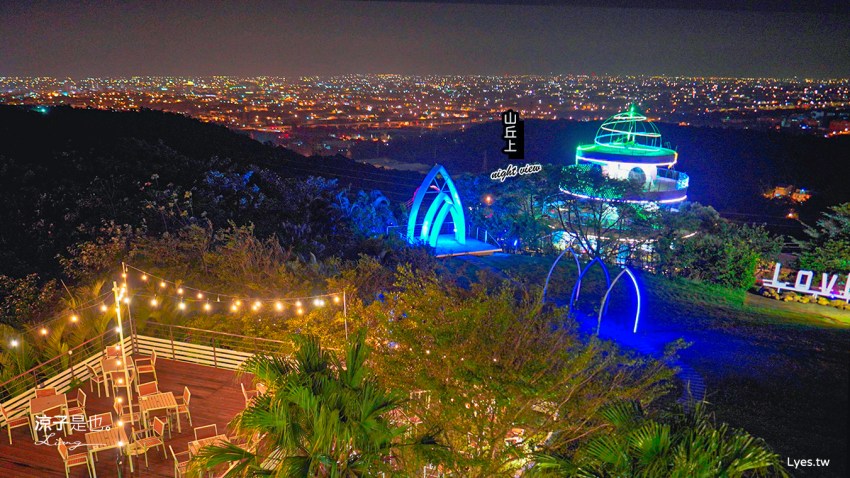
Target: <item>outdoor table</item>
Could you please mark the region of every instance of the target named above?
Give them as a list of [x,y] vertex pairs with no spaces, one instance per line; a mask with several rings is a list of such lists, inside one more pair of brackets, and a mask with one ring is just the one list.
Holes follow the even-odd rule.
[[[128,439],[123,427],[114,427],[107,430],[86,433],[85,438],[92,466],[93,477],[96,478],[95,461],[95,453],[101,451],[112,449],[121,448],[129,443]],[[132,458],[130,463],[131,473],[133,470]]]
[[[166,409],[173,409],[177,412],[178,405],[172,392],[161,392],[158,393],[139,397],[139,407],[144,426],[148,428],[148,418],[147,414],[152,411]],[[178,418],[178,432],[182,432],[180,421]]]
[[220,434],[215,436],[193,441],[188,442],[188,449],[191,456],[195,456],[199,453],[201,449],[207,446],[213,445],[217,445],[223,443],[230,443],[229,439],[225,434]]
[[57,394],[55,395],[37,397],[30,399],[30,416],[34,438],[37,438],[36,425],[36,417],[45,412],[60,407],[67,407],[67,399],[65,394]]

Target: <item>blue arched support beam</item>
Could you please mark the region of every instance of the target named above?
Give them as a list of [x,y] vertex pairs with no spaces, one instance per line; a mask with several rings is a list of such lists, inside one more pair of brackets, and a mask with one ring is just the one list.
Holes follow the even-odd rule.
[[[410,243],[423,242],[435,248],[439,234],[447,215],[451,214],[454,225],[454,233],[456,241],[460,244],[466,244],[465,217],[461,201],[454,183],[443,166],[436,164],[426,176],[421,185],[416,191],[408,220],[407,239]],[[436,193],[435,199],[429,206],[422,222],[422,229],[417,237],[415,230],[420,209],[427,193]],[[442,184],[437,180],[438,176],[442,178]]]
[[545,281],[541,299],[541,303],[545,303],[545,300],[549,282],[552,274],[556,266],[562,257],[568,252],[570,252],[576,264],[576,270],[579,275],[582,270],[580,262],[578,255],[575,250],[571,247],[567,247],[561,254],[559,254],[552,264],[550,268]]
[[611,292],[614,286],[620,278],[625,274],[630,278],[635,290],[637,300],[635,317],[633,329],[633,333],[636,333],[638,327],[641,308],[641,298],[639,289],[636,278],[632,272],[628,268],[624,268],[615,278],[609,287],[604,297],[599,311],[597,329],[597,336],[599,335],[602,317],[607,309],[608,299]]
[[607,267],[601,259],[597,257],[587,264],[581,271],[572,291],[569,307],[570,315],[574,309],[575,302],[579,299],[581,288],[583,278],[593,265],[593,264],[598,263],[602,269],[606,282],[606,287],[610,290],[612,283],[609,272]]

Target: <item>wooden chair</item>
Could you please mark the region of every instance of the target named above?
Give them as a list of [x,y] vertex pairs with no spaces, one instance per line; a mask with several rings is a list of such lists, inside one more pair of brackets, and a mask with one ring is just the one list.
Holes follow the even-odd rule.
[[76,399],[68,400],[68,405],[67,416],[72,417],[70,416],[81,415],[84,417],[84,422],[86,419],[86,413],[85,409],[87,397],[82,388],[78,388],[77,390]]
[[218,435],[217,430],[217,424],[212,424],[210,425],[194,428],[194,433],[196,441],[201,439],[214,437]]
[[126,389],[125,380],[129,380],[130,385],[134,385],[135,381],[136,375],[133,369],[128,369],[127,372],[126,378],[123,370],[119,371],[111,372],[109,379],[115,396],[118,396],[120,391]]
[[70,455],[69,454],[67,447],[61,438],[57,441],[57,448],[64,463],[66,476],[68,478],[70,473],[70,469],[75,466],[86,465],[89,477],[90,475],[91,477],[93,464],[90,462],[88,453],[77,453]]
[[36,388],[35,393],[36,398],[41,397],[52,396],[57,394],[56,388],[54,387],[47,387],[43,388]]
[[187,475],[189,462],[191,457],[189,451],[185,451],[177,453],[175,453],[173,449],[170,444],[168,447],[173,458],[174,462],[174,466],[175,478],[181,478]]
[[165,422],[157,417],[153,419],[152,428],[136,431],[131,427],[132,440],[131,444],[127,446],[127,454],[131,456],[137,456],[144,453],[146,467],[148,467],[147,451],[157,447],[162,446],[164,458],[167,458],[164,441]]
[[24,427],[25,426],[30,428],[32,437],[34,433],[31,422],[29,417],[25,415],[23,416],[11,417],[10,415],[24,411],[22,410],[13,411],[9,414],[0,402],[0,413],[2,416],[7,427],[10,445],[12,444],[12,437],[11,430],[14,428]]
[[155,366],[157,357],[154,349],[149,357],[140,357],[135,360],[135,367],[138,375],[145,374],[153,374],[154,378],[154,382],[158,380],[156,374]]
[[93,387],[96,383],[98,387],[98,397],[102,396],[101,395],[101,384],[106,391],[108,397],[109,396],[106,382],[106,378],[101,374],[96,371],[91,365],[86,364],[86,368],[90,375],[90,392],[93,392]]
[[97,431],[102,430],[113,427],[113,418],[111,412],[107,412],[94,415],[88,417],[89,431]]
[[154,382],[148,382],[140,384],[139,385],[137,390],[139,395],[142,396],[153,395],[151,394],[159,393],[158,384],[155,380]]
[[136,423],[140,421],[140,416],[139,412],[133,411],[132,407],[123,405],[116,400],[113,404],[113,408],[116,413],[117,419],[119,426],[128,423]]
[[252,400],[258,396],[259,394],[258,390],[254,389],[255,390],[246,390],[244,384],[240,383],[241,390],[245,399],[245,404],[246,408],[251,404]]
[[187,415],[188,419],[189,425],[192,426],[192,420],[189,408],[191,394],[188,387],[184,386],[183,396],[176,398],[178,405],[176,412],[169,409],[169,418],[172,414],[176,415],[176,420],[180,421],[180,415],[183,414]]

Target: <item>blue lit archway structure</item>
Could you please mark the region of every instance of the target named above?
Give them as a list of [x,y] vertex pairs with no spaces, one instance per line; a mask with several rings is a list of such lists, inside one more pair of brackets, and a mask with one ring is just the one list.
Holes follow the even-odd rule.
[[616,277],[612,281],[607,267],[601,259],[597,257],[592,260],[582,269],[578,255],[572,247],[568,247],[560,254],[559,254],[551,266],[545,282],[543,292],[541,298],[541,304],[545,303],[546,294],[551,276],[560,259],[570,251],[575,261],[579,275],[572,291],[569,307],[569,313],[573,314],[575,303],[579,298],[582,280],[592,266],[596,263],[601,267],[605,276],[607,288],[598,313],[596,334],[599,335],[602,317],[607,311],[609,303],[608,299],[613,288],[623,275],[628,275],[634,288],[636,297],[636,303],[635,318],[633,328],[633,333],[637,333],[641,309],[641,299],[640,292],[636,278],[633,272],[627,268],[623,268]]
[[628,268],[624,268],[615,278],[609,287],[604,297],[599,311],[597,329],[597,336],[599,335],[602,317],[607,309],[608,299],[612,289],[619,279],[625,274],[631,279],[631,283],[633,284],[636,295],[636,307],[635,318],[633,328],[633,333],[637,333],[641,308],[641,300],[640,293],[636,278],[632,272]]
[[596,257],[583,268],[580,273],[572,291],[569,306],[569,310],[573,312],[575,303],[579,298],[581,290],[582,280],[587,273],[594,264],[599,264],[604,274],[606,282],[606,286],[610,292],[612,285],[612,283],[608,269],[602,260],[598,257]]
[[[422,185],[415,194],[409,217],[407,231],[407,241],[413,243],[421,242],[436,248],[439,235],[447,216],[451,214],[454,225],[454,236],[457,243],[462,245],[466,243],[465,218],[461,201],[454,183],[442,165],[436,164],[424,179]],[[421,222],[421,228],[417,233],[417,228],[420,209],[428,196],[434,196]]]
[[545,281],[541,299],[541,303],[545,303],[546,295],[548,289],[548,285],[552,274],[556,266],[562,257],[568,252],[570,252],[576,264],[576,269],[579,274],[582,269],[578,254],[573,248],[568,246],[555,260],[551,266],[548,273]]

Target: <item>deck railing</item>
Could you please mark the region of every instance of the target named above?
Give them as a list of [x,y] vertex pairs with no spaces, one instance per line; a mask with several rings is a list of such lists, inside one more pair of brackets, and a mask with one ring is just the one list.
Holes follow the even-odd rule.
[[[236,370],[247,359],[256,354],[290,354],[293,350],[293,344],[289,342],[167,324],[161,324],[150,321],[145,324],[142,334],[134,333],[124,337],[127,350],[137,354],[148,355],[155,350],[159,357],[190,363],[232,370]],[[86,365],[93,365],[99,362],[106,347],[117,344],[119,340],[117,329],[111,328],[105,332],[71,349],[67,353],[56,356],[0,384],[0,402],[13,417],[27,414],[29,399],[35,397],[35,387],[55,387],[59,393],[65,393],[75,386],[91,378]],[[0,428],[6,424],[0,415]]]
[[293,344],[289,342],[181,326],[151,322],[147,322],[142,333],[134,336],[134,350],[143,355],[149,355],[154,349],[160,357],[186,362],[234,370],[245,360],[255,354],[290,354],[293,350]]
[[[64,353],[39,364],[3,382],[0,386],[0,402],[6,410],[14,416],[19,416],[25,413],[30,399],[35,397],[35,387],[55,387],[59,393],[65,393],[78,383],[85,382],[90,376],[86,365],[93,365],[99,361],[103,354],[106,347],[118,344],[119,340],[119,334],[115,328],[110,328],[101,334],[88,340]],[[131,337],[127,336],[124,343],[128,348],[131,343]],[[0,415],[0,427],[6,424]],[[22,343],[21,347],[28,346]]]

